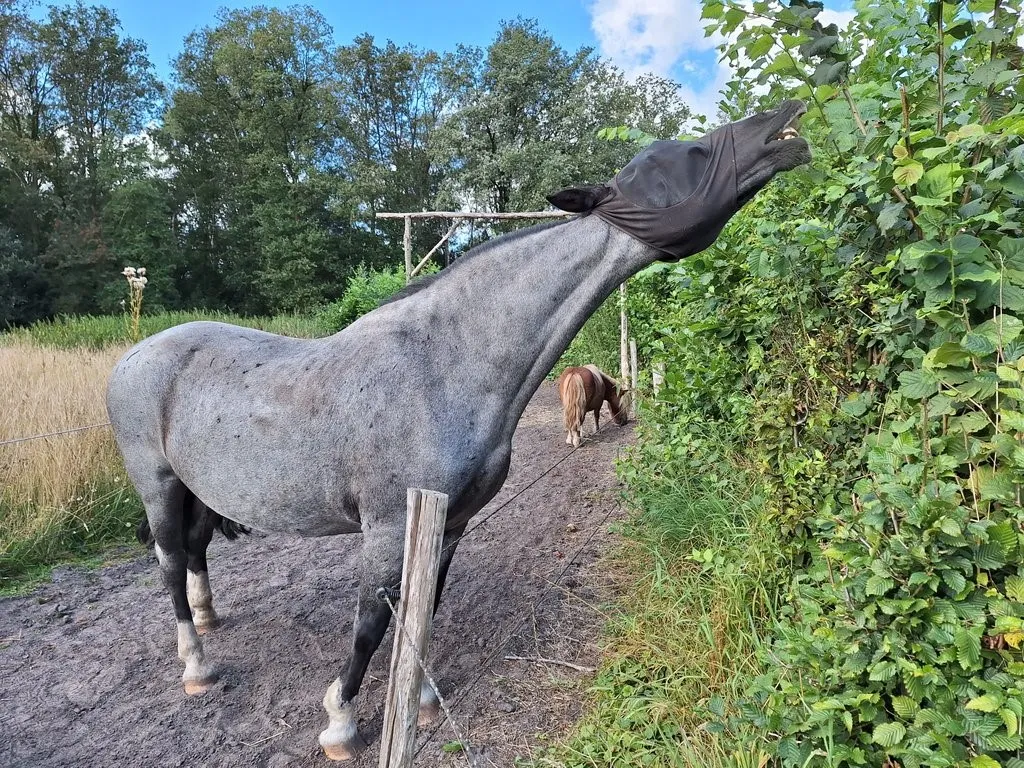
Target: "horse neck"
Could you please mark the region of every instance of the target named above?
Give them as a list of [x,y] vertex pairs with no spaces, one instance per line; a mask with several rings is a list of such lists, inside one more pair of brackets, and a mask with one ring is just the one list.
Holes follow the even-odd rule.
[[420,301],[426,317],[436,319],[442,313],[453,313],[461,336],[472,348],[462,351],[472,362],[461,381],[466,386],[476,384],[490,392],[501,388],[513,429],[530,398],[588,318],[623,281],[657,259],[659,254],[592,215],[554,226],[535,228],[491,243],[430,286],[399,303]]

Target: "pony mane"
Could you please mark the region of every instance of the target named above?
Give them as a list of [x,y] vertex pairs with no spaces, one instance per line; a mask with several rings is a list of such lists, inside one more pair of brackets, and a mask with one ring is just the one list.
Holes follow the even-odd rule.
[[390,296],[382,300],[377,306],[381,306],[402,300],[427,288],[435,282],[448,276],[462,267],[464,262],[487,252],[492,248],[502,244],[511,243],[525,236],[561,225],[573,220],[571,218],[524,227],[489,240],[473,248],[468,252],[458,258],[449,266],[436,273],[420,277]]

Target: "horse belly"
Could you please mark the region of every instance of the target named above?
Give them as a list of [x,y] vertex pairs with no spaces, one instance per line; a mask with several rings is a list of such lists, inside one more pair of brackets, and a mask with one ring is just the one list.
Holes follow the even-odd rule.
[[324,462],[322,453],[302,450],[287,439],[274,442],[242,441],[240,434],[229,433],[222,435],[213,434],[204,449],[193,443],[191,448],[173,445],[180,440],[169,441],[168,457],[176,474],[197,497],[217,513],[235,521],[268,532],[294,533],[303,536],[320,536],[359,532],[359,517],[347,476],[336,469],[342,462]]

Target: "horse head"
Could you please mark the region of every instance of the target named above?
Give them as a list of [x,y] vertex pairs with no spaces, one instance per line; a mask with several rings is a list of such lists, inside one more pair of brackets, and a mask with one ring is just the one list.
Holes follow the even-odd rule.
[[788,101],[777,108],[720,127],[693,141],[656,141],[640,152],[607,184],[568,188],[547,197],[553,205],[569,212],[592,213],[618,229],[661,252],[663,260],[674,261],[703,250],[713,243],[729,219],[777,174],[811,161],[809,145],[797,132],[796,121],[807,109],[801,101]]
[[632,391],[627,388],[617,388],[613,391],[609,391],[608,401],[614,423],[620,426],[626,425],[629,420],[629,413],[632,401]]

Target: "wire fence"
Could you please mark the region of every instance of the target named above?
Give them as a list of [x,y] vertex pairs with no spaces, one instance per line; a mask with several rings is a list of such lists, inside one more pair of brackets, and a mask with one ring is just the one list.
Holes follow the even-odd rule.
[[[442,698],[436,680],[436,674],[432,673],[426,661],[417,653],[416,658],[428,682],[441,704],[442,716],[431,728],[414,754],[414,761],[431,742],[440,729],[447,723],[462,746],[461,752],[465,755],[470,768],[477,768],[471,746],[453,712],[469,695],[491,669],[500,654],[504,654],[509,644],[517,635],[530,617],[534,615],[549,596],[552,589],[557,586],[597,535],[606,525],[613,512],[614,507],[606,513],[554,579],[543,589],[538,597],[531,605],[531,611],[524,611],[523,616],[494,648],[470,683],[460,688],[460,697],[453,705]],[[465,541],[475,535],[495,516],[577,452],[584,443],[572,449],[492,511],[450,547]],[[391,598],[396,592],[392,589],[381,589],[378,595],[388,603],[396,622],[396,632],[405,632]],[[609,424],[605,423],[593,436],[602,433]],[[568,665],[578,669],[577,665]]]
[[[614,510],[608,511],[562,569],[556,578],[547,585],[532,605],[530,612],[524,612],[523,617],[494,649],[471,682],[460,690],[460,696],[455,706],[466,700],[476,686],[491,669],[499,654],[503,653],[511,641],[548,597],[552,588],[557,586],[607,522]],[[443,697],[436,682],[436,676],[430,670],[425,660],[417,652],[416,659],[428,683],[437,697],[442,711],[442,716],[425,737],[414,755],[414,761],[430,743],[442,726],[447,722],[453,731],[471,768],[477,768],[469,741],[465,736],[453,712],[453,707]],[[476,535],[497,515],[574,455],[588,440],[574,447],[476,523],[447,548],[453,547]],[[0,447],[38,440],[53,438],[111,426],[110,421],[34,435],[0,441]],[[396,631],[406,634],[391,598],[391,594],[397,594],[396,588],[382,588],[378,594],[381,599],[386,601],[396,621]],[[607,422],[590,437],[603,433],[608,426]]]
[[11,439],[0,441],[0,447],[37,440],[50,438],[110,426],[110,421],[100,423],[56,431],[42,434]]

